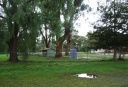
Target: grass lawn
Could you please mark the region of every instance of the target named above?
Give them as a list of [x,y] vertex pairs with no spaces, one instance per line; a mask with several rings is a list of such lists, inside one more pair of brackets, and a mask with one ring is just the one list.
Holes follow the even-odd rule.
[[[104,61],[87,61],[75,59],[67,58],[56,59],[52,58],[46,59],[46,58],[34,56],[29,58],[28,61],[29,62],[24,62],[12,63],[6,62],[7,58],[7,55],[4,54],[0,54],[0,87],[128,87],[128,60],[121,61],[115,60],[117,61],[112,61],[108,60]],[[92,73],[98,75],[98,78],[92,79],[79,78],[72,75],[78,74],[81,73]]]

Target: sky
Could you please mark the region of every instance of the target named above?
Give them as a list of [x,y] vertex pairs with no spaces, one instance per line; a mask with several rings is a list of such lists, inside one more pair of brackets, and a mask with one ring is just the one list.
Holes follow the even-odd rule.
[[[90,24],[96,21],[99,19],[99,16],[95,14],[92,14],[96,12],[96,9],[97,9],[97,1],[102,1],[102,0],[84,0],[84,3],[87,4],[92,8],[92,11],[88,13],[87,12],[85,12],[85,16],[83,17],[81,16],[77,22],[80,23],[80,26],[76,26],[75,29],[78,30],[78,35],[80,35],[80,36],[86,36],[88,31],[89,32],[89,31],[93,31],[93,26]],[[88,18],[88,19],[87,19]],[[86,19],[87,19],[87,20]]]

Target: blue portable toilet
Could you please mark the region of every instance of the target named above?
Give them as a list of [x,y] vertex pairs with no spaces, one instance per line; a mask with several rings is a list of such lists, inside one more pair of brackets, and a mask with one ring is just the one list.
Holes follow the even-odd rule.
[[77,58],[77,50],[73,48],[74,49],[70,49],[70,57],[73,58]]

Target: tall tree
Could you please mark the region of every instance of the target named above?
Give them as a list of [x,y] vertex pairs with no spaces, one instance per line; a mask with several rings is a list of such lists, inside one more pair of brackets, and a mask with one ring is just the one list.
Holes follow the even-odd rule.
[[[56,57],[62,57],[62,48],[63,42],[67,39],[68,44],[70,47],[70,39],[71,35],[70,35],[72,30],[70,29],[72,29],[74,20],[78,17],[79,14],[78,13],[83,10],[87,7],[86,5],[82,4],[83,0],[73,0],[75,1],[69,0],[65,0],[65,3],[63,3],[62,13],[64,20],[64,34],[60,37],[57,39],[56,44]],[[70,48],[68,47],[67,47],[68,49]]]
[[[12,62],[20,61],[18,59],[17,50],[18,50],[17,48],[19,44],[16,44],[21,40],[26,42],[23,42],[27,45],[28,40],[34,39],[30,36],[33,36],[35,38],[34,36],[38,36],[34,33],[37,33],[37,27],[39,27],[38,23],[40,19],[39,20],[39,15],[36,10],[36,7],[38,3],[38,0],[37,1],[29,0],[22,0],[18,1],[10,0],[1,0],[0,3],[0,8],[2,9],[1,14],[2,15],[1,18],[4,23],[3,25],[5,29],[3,30],[4,34],[6,34],[6,37],[5,35],[4,40],[7,42],[9,49],[9,51],[10,55],[8,60]],[[25,51],[27,49],[26,47]],[[32,38],[29,38],[30,37]]]

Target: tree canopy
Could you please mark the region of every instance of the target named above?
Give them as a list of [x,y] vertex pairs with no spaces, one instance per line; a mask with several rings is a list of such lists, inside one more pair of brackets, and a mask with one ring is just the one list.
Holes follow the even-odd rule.
[[[113,2],[109,5],[104,7],[105,6],[100,6],[98,10],[101,12],[102,12],[101,18],[102,19],[98,21],[94,27],[95,29],[94,36],[97,41],[94,43],[96,43],[98,47],[103,48],[111,48],[115,49],[115,51],[116,53],[117,48],[120,47],[127,47],[127,42],[128,44],[127,40],[128,40],[126,37],[128,36],[128,19],[127,21],[128,17],[128,3],[123,3]],[[116,58],[116,54],[114,53],[114,58],[113,56],[114,60]]]
[[22,51],[27,51],[29,47],[29,49],[30,49],[35,46],[32,46],[36,39],[35,38],[37,37],[38,33],[37,29],[40,27],[39,22],[40,20],[39,13],[37,13],[36,8],[38,5],[38,0],[34,1],[30,0],[22,0],[18,1],[8,0],[0,0],[0,8],[1,12],[0,17],[2,24],[0,29],[4,36],[3,37],[3,41],[7,42],[7,43],[9,50],[10,55],[9,60],[10,61],[18,61],[17,52],[17,51],[21,51],[22,47],[24,50]]
[[[11,0],[0,0],[0,35],[3,37],[0,37],[0,39],[3,43],[0,44],[2,47],[3,45],[1,44],[6,43],[7,46],[8,44],[8,51],[10,54],[9,61],[16,62],[14,61],[18,61],[18,57],[17,53],[19,52],[26,53],[32,51],[34,51],[36,46],[37,38],[41,33],[43,37],[44,42],[45,40],[46,47],[49,47],[49,43],[52,41],[51,37],[54,38],[54,41],[56,45],[56,57],[61,57],[62,55],[62,46],[64,41],[68,38],[68,41],[70,41],[70,36],[72,29],[74,20],[75,20],[80,16],[80,12],[87,8],[89,6],[84,4],[83,5],[83,0],[55,0],[57,1],[51,0],[35,0],[37,1],[31,0],[21,0],[17,1]],[[3,48],[0,48],[0,50],[3,50]]]

